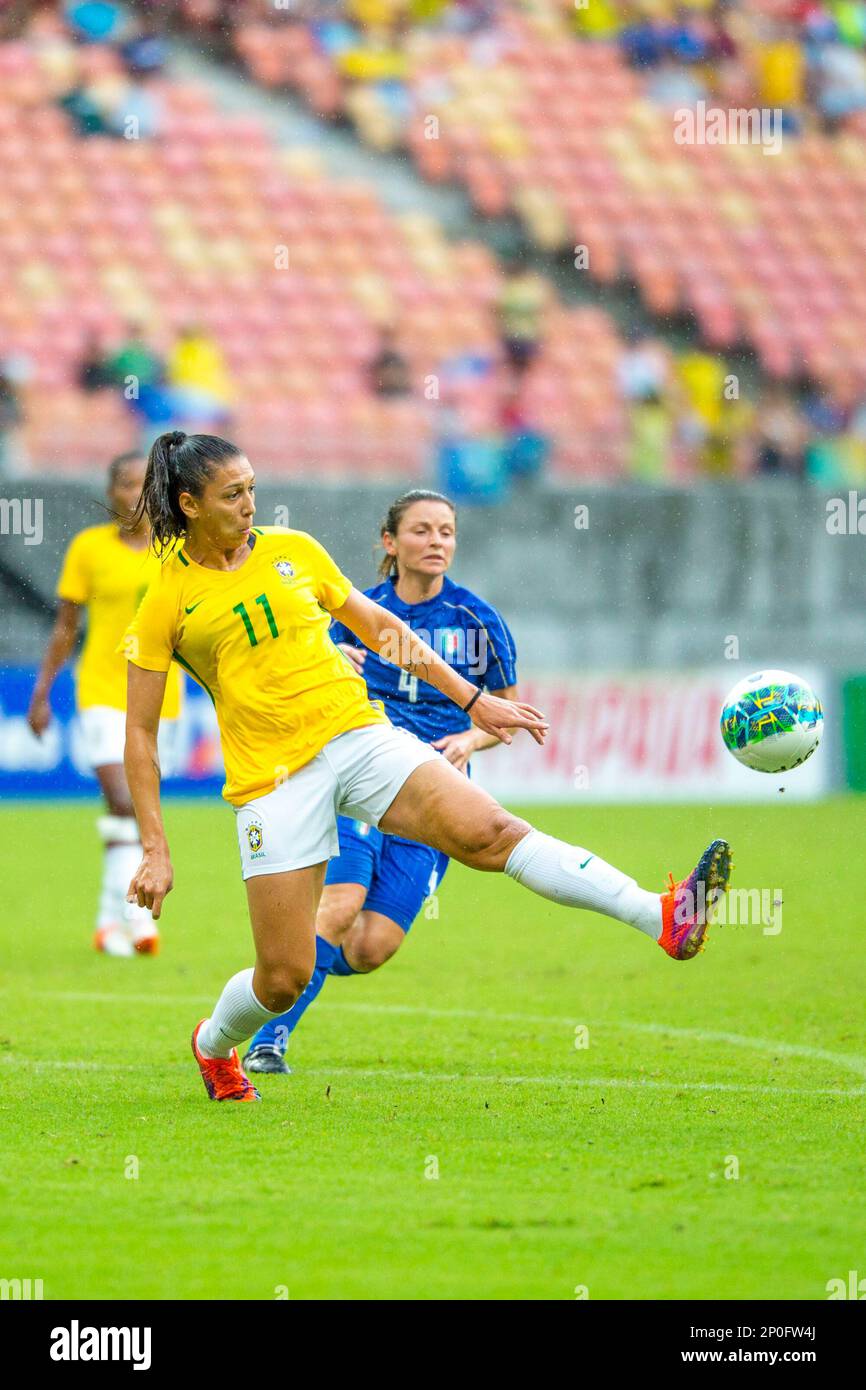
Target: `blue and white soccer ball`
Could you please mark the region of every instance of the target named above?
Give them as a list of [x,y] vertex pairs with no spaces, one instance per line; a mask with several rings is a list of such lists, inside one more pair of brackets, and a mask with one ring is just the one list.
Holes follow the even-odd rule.
[[739,762],[754,770],[774,774],[789,771],[807,760],[819,745],[823,726],[823,713],[820,701],[806,682],[790,672],[770,669],[753,673],[737,684],[726,698],[721,715],[721,732],[726,747]]

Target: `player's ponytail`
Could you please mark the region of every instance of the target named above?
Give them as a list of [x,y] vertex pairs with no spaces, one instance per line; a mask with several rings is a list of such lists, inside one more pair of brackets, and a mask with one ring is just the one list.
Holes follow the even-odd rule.
[[[390,506],[380,525],[380,542],[386,533],[393,537],[397,535],[400,523],[407,510],[415,503],[421,501],[434,501],[443,503],[451,509],[456,523],[457,517],[457,510],[453,500],[438,492],[424,489],[413,489],[399,496]],[[398,564],[396,557],[385,553],[380,560],[377,571],[382,579],[386,579],[397,572]]]
[[133,530],[146,515],[150,525],[154,547],[159,554],[187,533],[188,520],[178,501],[184,491],[198,498],[220,464],[240,455],[242,451],[235,445],[217,436],[202,434],[187,435],[181,431],[172,431],[159,436],[151,447],[141,496],[129,527]]

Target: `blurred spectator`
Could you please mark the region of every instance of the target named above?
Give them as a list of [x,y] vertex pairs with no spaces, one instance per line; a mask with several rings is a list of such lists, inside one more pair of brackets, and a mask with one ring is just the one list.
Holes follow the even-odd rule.
[[501,416],[504,433],[503,456],[506,473],[513,479],[524,481],[538,474],[548,459],[551,448],[551,436],[542,432],[534,422],[523,400],[522,382],[513,378],[511,384],[506,383]]
[[70,118],[77,133],[81,136],[104,134],[108,133],[108,126],[101,106],[92,87],[85,84],[79,80],[75,80],[73,84],[59,99],[58,103]]
[[108,359],[107,368],[110,379],[122,388],[131,386],[148,387],[157,385],[163,377],[163,365],[159,357],[146,343],[143,330],[139,325],[129,324],[127,328],[128,337],[119,349]]
[[108,134],[128,139],[151,138],[159,134],[162,123],[162,107],[147,78],[124,78],[118,75],[106,75],[97,82],[85,82],[76,73],[58,101],[73,122],[77,133],[82,136]]
[[727,368],[724,360],[708,352],[693,350],[681,355],[677,367],[677,376],[682,398],[681,437],[700,471],[709,474],[727,473],[731,466],[731,446],[732,402],[726,399]]
[[646,69],[658,67],[668,55],[672,29],[661,16],[645,16],[626,26],[620,32],[619,41],[625,59],[630,66],[637,69]]
[[669,404],[654,392],[639,401],[632,402],[629,412],[629,435],[626,464],[629,475],[639,480],[650,482],[662,481],[670,476],[673,452],[674,424]]
[[678,375],[684,392],[686,407],[699,429],[706,434],[721,427],[726,375],[725,364],[720,358],[710,353],[699,350],[692,350],[683,354],[678,361]]
[[137,30],[123,40],[119,50],[129,73],[136,76],[150,75],[161,71],[165,63],[167,55],[166,41],[153,20],[143,20]]
[[772,36],[761,39],[756,49],[756,62],[758,78],[757,96],[761,106],[782,110],[787,113],[795,114],[800,111],[805,101],[806,60],[804,51],[798,41],[796,27],[788,24]]
[[701,79],[698,73],[681,65],[673,56],[666,56],[661,63],[650,75],[647,82],[647,94],[650,100],[663,107],[675,109],[694,106],[709,95],[705,84]]
[[78,383],[83,392],[92,393],[115,384],[112,372],[96,338],[92,337],[87,344],[78,371]]
[[65,5],[66,17],[72,31],[82,42],[92,42],[96,43],[109,41],[116,36],[123,23],[123,16],[119,6],[104,0],[72,0]]
[[505,280],[497,300],[496,309],[501,337],[506,358],[516,376],[524,373],[537,354],[543,338],[544,317],[551,300],[551,291],[548,282],[531,269],[523,267],[519,261],[513,259],[505,266]]
[[369,378],[371,390],[376,394],[383,397],[398,397],[410,394],[411,388],[409,368],[407,360],[396,348],[393,330],[387,328],[381,330],[379,349],[369,365]]
[[816,83],[816,96],[818,108],[829,128],[833,128],[853,113],[866,109],[866,56],[842,43],[831,43],[823,48],[817,62]]
[[152,139],[160,133],[163,117],[161,104],[147,79],[133,79],[116,90],[104,118],[107,130],[113,134],[128,139]]
[[616,367],[619,388],[625,401],[641,401],[660,396],[667,390],[669,375],[669,353],[664,342],[633,324],[626,329],[624,336],[625,346]]
[[778,383],[773,383],[766,387],[758,402],[756,415],[757,455],[756,465],[759,473],[769,475],[785,474],[799,477],[803,476],[805,460],[804,453],[807,438],[804,420],[784,386]]
[[618,0],[593,0],[593,3],[575,7],[569,17],[576,30],[584,36],[599,39],[608,39],[614,37],[622,29],[622,7]]
[[630,476],[647,481],[659,481],[669,475],[673,444],[673,415],[670,397],[669,354],[663,343],[632,324],[625,332],[625,346],[615,368],[620,391],[627,408],[629,427],[626,465]]
[[172,391],[177,417],[183,419],[223,421],[230,418],[230,408],[234,399],[234,392],[222,351],[216,341],[198,326],[189,326],[182,333],[169,355],[167,366],[167,379]]
[[23,420],[23,413],[15,385],[0,363],[0,477],[13,471],[17,455],[17,431]]
[[838,435],[844,431],[847,423],[847,412],[829,390],[806,375],[796,385],[796,399],[805,423],[811,432],[820,435]]
[[457,353],[439,365],[440,396],[435,415],[439,484],[442,490],[457,500],[496,500],[506,495],[508,476],[501,432],[497,364],[485,353]]

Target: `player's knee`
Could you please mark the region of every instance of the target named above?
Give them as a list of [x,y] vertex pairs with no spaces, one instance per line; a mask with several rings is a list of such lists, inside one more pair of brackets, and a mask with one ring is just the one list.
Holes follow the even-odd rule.
[[385,964],[398,949],[400,941],[376,936],[363,936],[351,942],[347,954],[354,969],[360,973],[370,973]]
[[260,1003],[272,1012],[282,1013],[290,1009],[303,992],[312,977],[313,965],[312,959],[309,963],[289,963],[271,967],[265,970],[260,969],[261,979],[259,986]]
[[502,869],[514,845],[530,829],[529,825],[500,806],[494,805],[485,816],[479,817],[471,832],[466,848],[464,861],[473,867],[489,870]]
[[337,945],[353,925],[364,904],[366,891],[361,885],[341,885],[324,889],[319,905],[316,922],[316,932]]

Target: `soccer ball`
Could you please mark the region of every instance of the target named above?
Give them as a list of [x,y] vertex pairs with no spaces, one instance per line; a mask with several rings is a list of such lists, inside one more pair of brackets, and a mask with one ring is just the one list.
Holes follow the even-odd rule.
[[726,747],[739,762],[752,769],[771,774],[786,772],[806,761],[818,746],[822,733],[823,713],[820,701],[805,681],[790,672],[772,669],[755,672],[736,685],[726,698],[721,714],[721,733]]

